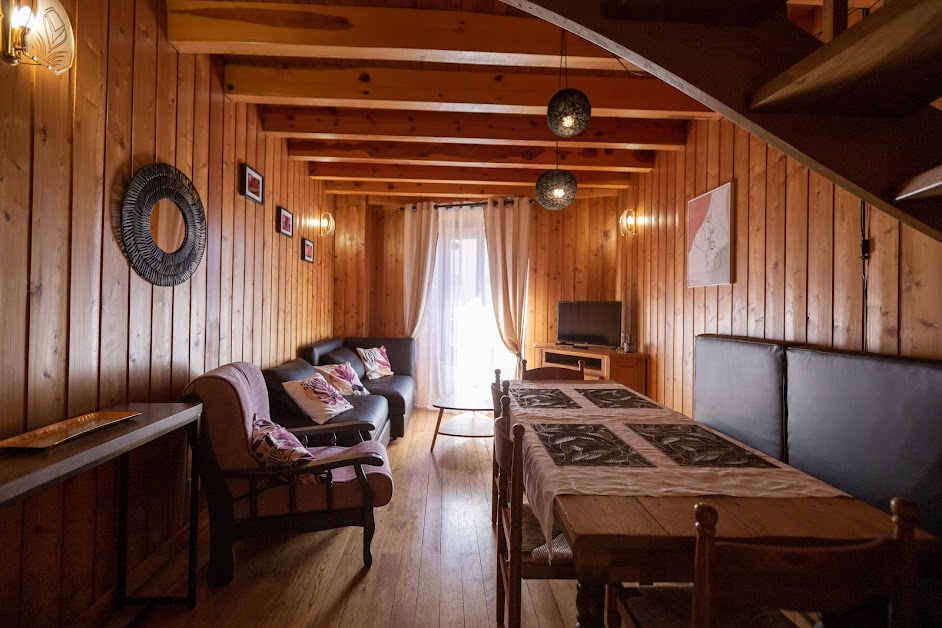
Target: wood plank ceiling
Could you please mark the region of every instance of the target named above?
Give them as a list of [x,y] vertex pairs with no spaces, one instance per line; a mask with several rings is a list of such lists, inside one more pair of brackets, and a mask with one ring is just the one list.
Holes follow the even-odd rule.
[[[497,194],[531,194],[539,172],[557,163],[557,140],[545,123],[546,104],[560,86],[561,30],[552,21],[587,37],[567,36],[567,84],[585,92],[593,104],[593,119],[586,134],[558,142],[558,165],[577,172],[582,196],[612,195],[629,186],[632,174],[651,171],[657,151],[679,150],[685,141],[687,120],[718,119],[719,115],[681,91],[678,87],[888,212],[937,238],[939,219],[916,200],[903,207],[894,197],[914,188],[921,197],[938,187],[932,168],[938,165],[938,144],[929,139],[908,138],[906,151],[876,167],[873,159],[858,156],[853,148],[866,138],[886,145],[887,133],[927,123],[934,133],[938,123],[919,109],[940,92],[939,0],[900,0],[824,47],[806,32],[820,26],[826,40],[842,31],[847,11],[868,11],[875,0],[624,0],[547,0],[531,3],[514,0],[301,0],[273,1],[167,0],[168,39],[180,52],[217,54],[225,57],[225,91],[231,101],[256,104],[263,130],[287,139],[289,156],[308,163],[310,176],[325,181],[329,194],[372,194],[396,197],[466,198]],[[645,44],[657,62],[620,44],[631,30],[631,46]],[[584,28],[583,24],[604,25],[611,37]],[[810,109],[807,123],[788,116]],[[513,5],[546,18],[537,20]],[[697,78],[672,74],[671,67]],[[832,116],[823,126],[822,112]]]
[[[168,0],[168,39],[181,52],[217,54],[225,58],[224,88],[230,100],[258,105],[260,125],[267,133],[287,139],[290,157],[308,163],[310,177],[325,181],[328,194],[371,194],[377,203],[424,197],[446,200],[502,195],[533,195],[535,180],[544,169],[555,166],[557,139],[546,125],[546,105],[559,86],[561,30],[493,0],[412,0],[298,2],[223,2],[211,0]],[[582,136],[559,141],[559,166],[577,172],[581,197],[613,196],[628,187],[633,173],[651,172],[657,151],[677,151],[685,145],[688,119],[717,119],[715,113],[674,88],[590,43],[570,35],[567,39],[568,84],[587,93],[593,105],[593,122]]]

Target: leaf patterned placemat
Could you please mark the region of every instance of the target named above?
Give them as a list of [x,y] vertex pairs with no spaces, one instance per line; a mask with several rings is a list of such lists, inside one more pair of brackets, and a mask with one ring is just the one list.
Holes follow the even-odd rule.
[[532,424],[533,429],[556,465],[600,466],[605,465],[632,467],[650,467],[655,466],[605,426],[597,424]]
[[591,389],[577,389],[578,392],[584,396],[597,407],[605,409],[614,408],[638,408],[655,409],[659,406],[627,390],[619,388],[595,388]]
[[546,408],[580,409],[580,406],[560,389],[542,388],[522,388],[512,387],[510,390],[511,395],[519,406],[533,408],[535,407]]
[[679,465],[709,467],[768,468],[777,468],[775,465],[737,445],[698,425],[686,424],[647,424],[625,423],[627,427],[640,435]]

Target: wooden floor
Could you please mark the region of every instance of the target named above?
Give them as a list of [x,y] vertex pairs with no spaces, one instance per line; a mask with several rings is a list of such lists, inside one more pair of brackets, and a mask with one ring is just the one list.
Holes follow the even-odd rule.
[[[376,511],[377,532],[372,544],[374,561],[370,570],[361,567],[362,530],[351,528],[272,539],[249,539],[237,542],[235,580],[226,587],[209,587],[205,581],[208,543],[205,529],[201,537],[199,600],[195,609],[172,607],[156,609],[141,619],[142,626],[231,625],[397,627],[426,626],[495,626],[495,533],[490,521],[491,439],[471,439],[439,436],[434,454],[428,453],[437,413],[416,409],[406,435],[388,447],[396,486],[391,504]],[[558,627],[575,625],[575,583],[570,581],[527,582],[523,586],[523,626]],[[182,594],[186,559],[182,553],[145,588],[148,594]],[[124,625],[134,616],[127,611],[113,615],[108,625]]]

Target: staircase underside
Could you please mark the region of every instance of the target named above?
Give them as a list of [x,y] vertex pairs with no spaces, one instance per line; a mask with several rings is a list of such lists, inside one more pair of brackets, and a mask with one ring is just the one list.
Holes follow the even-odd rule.
[[[784,18],[784,7],[752,25],[740,25],[647,21],[607,18],[605,2],[580,0],[501,0],[574,33],[618,55],[676,87],[773,146],[894,217],[937,240],[942,241],[942,197],[936,196],[895,200],[907,183],[942,165],[942,112],[926,104],[905,115],[883,116],[838,113],[758,111],[749,108],[758,90],[814,53],[821,54],[822,43]],[[872,99],[892,99],[895,95],[874,93]],[[860,110],[875,110],[871,102]]]

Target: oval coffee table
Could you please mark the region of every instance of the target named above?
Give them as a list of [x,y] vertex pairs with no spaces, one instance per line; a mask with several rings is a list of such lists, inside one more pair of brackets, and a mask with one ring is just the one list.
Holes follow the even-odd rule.
[[[439,413],[430,451],[434,450],[436,439],[439,434],[452,436],[474,438],[493,437],[493,419],[487,416],[480,416],[477,412],[493,412],[493,406],[491,400],[487,399],[482,395],[456,393],[436,399],[432,405],[439,409]],[[443,427],[442,422],[443,414],[445,410],[465,411],[465,413],[447,421]]]

